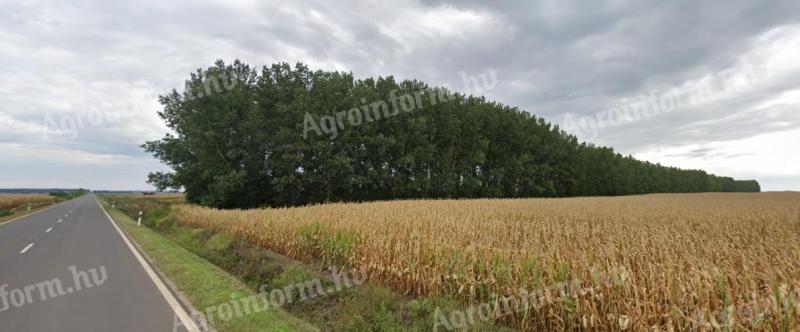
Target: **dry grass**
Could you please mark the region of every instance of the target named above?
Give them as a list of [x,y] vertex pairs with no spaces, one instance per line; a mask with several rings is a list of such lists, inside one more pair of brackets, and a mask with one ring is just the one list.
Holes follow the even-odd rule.
[[[553,301],[540,301],[541,307],[498,319],[512,326],[528,330],[583,329],[596,330],[660,330],[697,328],[743,330],[794,330],[798,327],[800,282],[800,193],[762,193],[758,194],[680,194],[603,198],[381,202],[361,204],[331,204],[300,208],[235,211],[223,211],[184,205],[174,212],[179,224],[217,229],[294,258],[370,269],[370,278],[409,295],[454,296],[472,304],[492,299],[490,294],[518,294],[520,287],[534,292],[568,280],[580,280],[583,285],[539,294]],[[611,273],[620,284],[611,287],[597,280],[598,273]]]
[[57,201],[57,198],[49,195],[33,194],[15,194],[11,195],[0,195],[0,210],[10,210],[20,208],[27,208],[28,204],[34,207],[52,203],[53,202]]
[[185,203],[185,196],[179,193],[175,194],[170,193],[168,194],[146,195],[135,195],[123,194],[107,195],[109,201],[122,200],[134,202],[161,202],[165,203],[174,204]]

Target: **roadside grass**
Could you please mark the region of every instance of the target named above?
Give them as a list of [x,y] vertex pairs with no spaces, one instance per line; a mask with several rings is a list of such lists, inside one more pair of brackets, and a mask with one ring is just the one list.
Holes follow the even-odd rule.
[[0,210],[0,224],[31,214],[50,207],[54,204],[60,203],[60,201],[49,204],[51,203],[33,206],[29,212],[26,207],[24,208],[17,208]]
[[[324,291],[317,296],[295,301],[288,301],[281,309],[312,324],[323,331],[435,331],[437,309],[449,318],[449,313],[466,309],[459,300],[443,298],[411,298],[369,281],[357,286],[336,288],[330,267],[323,264],[307,265],[240,240],[228,234],[206,229],[199,229],[178,225],[170,214],[170,205],[146,204],[150,209],[140,209],[143,203],[115,197],[118,207],[132,216],[138,215],[138,211],[144,211],[143,226],[137,229],[146,229],[151,233],[157,233],[183,248],[199,256],[234,276],[250,288],[261,292],[288,289],[294,291],[293,297],[298,300],[300,290],[298,286],[308,282],[319,280]],[[511,331],[510,329],[487,322],[475,320],[474,324],[467,324],[459,331]],[[359,271],[346,270],[352,281]],[[440,324],[439,330],[444,330]]]
[[[229,303],[233,300],[257,295],[256,292],[215,265],[196,255],[147,227],[137,227],[135,221],[117,209],[111,209],[107,201],[102,203],[112,217],[154,262],[158,269],[166,275],[186,297],[196,309],[202,312],[225,303]],[[239,316],[234,315],[230,320],[217,319],[209,322],[216,330],[224,332],[231,331],[318,331],[315,327],[278,308],[271,307],[262,312]]]
[[[298,285],[319,279],[324,292],[318,296],[285,304],[282,308],[293,315],[311,323],[323,331],[433,331],[436,320],[434,314],[437,308],[446,315],[453,311],[461,311],[465,309],[458,301],[441,298],[416,299],[404,296],[374,283],[367,282],[359,286],[336,288],[330,269],[321,265],[317,267],[306,265],[239,240],[230,235],[205,229],[193,229],[175,224],[169,216],[154,224],[156,230],[175,243],[204,258],[240,279],[253,289],[270,291],[291,289],[295,293],[286,297],[300,298]],[[506,328],[475,320],[475,324],[461,331],[510,331]],[[359,271],[347,270],[349,280],[355,280]]]

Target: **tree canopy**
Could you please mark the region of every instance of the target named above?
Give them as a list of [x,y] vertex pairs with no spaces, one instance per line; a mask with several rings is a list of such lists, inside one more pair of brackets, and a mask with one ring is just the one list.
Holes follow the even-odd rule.
[[293,66],[283,63],[257,69],[239,61],[228,64],[218,61],[215,65],[191,74],[182,93],[175,90],[159,98],[164,110],[157,113],[173,132],[158,140],[146,142],[142,147],[169,166],[173,171],[151,173],[147,181],[160,189],[183,188],[189,202],[221,208],[245,208],[263,206],[285,206],[324,202],[427,198],[472,198],[555,197],[683,192],[736,191],[759,192],[757,181],[741,181],[709,174],[701,170],[686,170],[658,165],[621,155],[612,149],[581,142],[575,137],[535,115],[479,97],[461,95],[414,80],[396,82],[392,76],[356,80],[351,73],[314,71],[302,64]]

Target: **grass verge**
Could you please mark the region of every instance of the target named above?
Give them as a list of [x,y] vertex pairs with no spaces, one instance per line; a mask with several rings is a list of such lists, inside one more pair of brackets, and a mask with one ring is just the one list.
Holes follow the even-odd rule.
[[46,204],[32,207],[30,211],[24,208],[20,209],[12,209],[0,210],[0,224],[26,216],[37,212],[41,210],[46,209],[55,205],[61,203],[61,201],[50,204]]
[[[429,331],[436,330],[438,318],[455,311],[461,312],[467,309],[459,301],[445,298],[412,298],[395,292],[388,288],[369,281],[355,285],[342,287],[332,273],[332,267],[319,264],[304,264],[254,245],[225,233],[216,232],[210,229],[197,229],[178,225],[171,215],[171,205],[157,200],[133,200],[115,196],[119,212],[131,216],[137,216],[139,211],[143,211],[142,229],[158,233],[173,243],[210,262],[240,280],[248,287],[273,298],[275,291],[290,299],[281,305],[282,309],[324,331]],[[469,324],[464,324],[460,331],[507,331],[511,330],[492,323],[475,319]],[[337,271],[339,276],[344,272],[349,280],[354,281],[362,276],[358,270]],[[438,330],[447,330],[440,325]]]
[[[436,320],[434,315],[437,309],[444,313],[465,310],[457,301],[443,298],[430,298],[414,299],[395,292],[376,283],[368,282],[358,285],[338,287],[329,267],[306,265],[239,240],[227,234],[214,232],[206,229],[194,229],[173,224],[168,217],[154,226],[159,232],[177,244],[206,259],[235,276],[252,288],[271,293],[279,290],[289,298],[295,299],[282,307],[287,312],[308,322],[324,331],[435,331]],[[475,324],[468,324],[460,331],[510,331],[489,322],[476,321]],[[359,278],[359,270],[345,270],[348,280],[353,281]],[[314,292],[313,283],[319,281],[320,291]],[[447,330],[439,326],[439,330]]]
[[[111,209],[108,203],[102,202],[110,215],[153,261],[157,268],[168,277],[193,305],[197,309],[205,312],[207,308],[213,308],[230,302],[234,299],[239,299],[257,295],[253,290],[215,265],[196,255],[147,227],[137,227],[134,221],[117,209]],[[221,332],[232,331],[317,331],[315,327],[278,308],[271,307],[261,312],[239,316],[234,315],[230,320],[215,320],[210,322],[211,326]]]

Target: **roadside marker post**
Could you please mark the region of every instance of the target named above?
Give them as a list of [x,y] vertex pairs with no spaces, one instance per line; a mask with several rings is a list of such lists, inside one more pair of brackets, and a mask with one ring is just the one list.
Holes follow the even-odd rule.
[[140,211],[139,214],[139,216],[137,222],[137,226],[141,226],[142,217],[142,213],[144,212]]
[[27,207],[27,211],[31,211],[31,204],[29,203]]
[[141,253],[137,250],[128,238],[96,198],[94,197],[95,201],[103,212],[108,220],[116,230],[119,235],[148,275],[173,311],[178,317],[188,332],[201,332],[197,325],[184,308],[170,291],[161,279],[156,274],[153,269],[143,257]]

